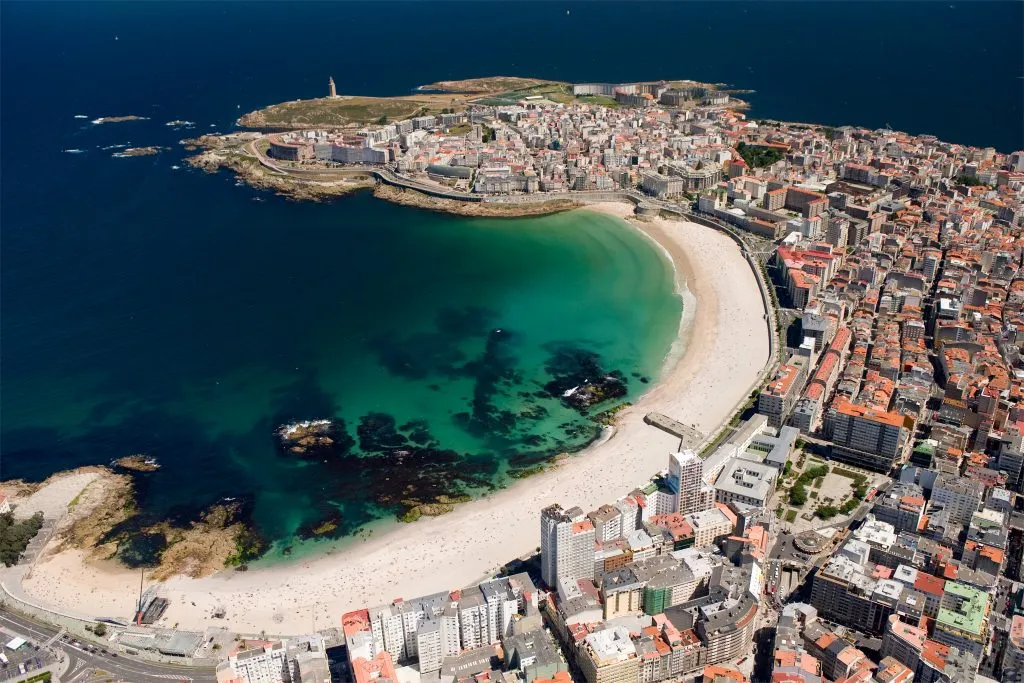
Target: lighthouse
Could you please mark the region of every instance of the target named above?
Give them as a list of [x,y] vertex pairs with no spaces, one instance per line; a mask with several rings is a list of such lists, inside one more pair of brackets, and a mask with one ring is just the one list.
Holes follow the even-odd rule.
[[329,77],[329,98],[336,98],[337,96],[335,82],[333,81],[333,77]]

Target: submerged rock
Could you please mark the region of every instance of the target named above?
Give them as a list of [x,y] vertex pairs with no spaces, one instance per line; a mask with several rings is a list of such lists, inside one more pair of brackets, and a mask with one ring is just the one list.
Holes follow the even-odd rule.
[[557,398],[564,404],[584,414],[592,407],[603,402],[624,397],[627,393],[627,377],[619,370],[608,372],[601,367],[599,356],[595,353],[581,349],[568,347],[556,350],[544,367],[554,378],[543,387],[549,396]]
[[370,413],[361,417],[357,432],[360,449],[367,452],[381,452],[404,448],[409,444],[408,440],[398,432],[395,417],[385,413]]
[[334,509],[323,518],[306,523],[300,526],[296,533],[300,539],[305,540],[316,538],[337,538],[344,534],[344,518],[339,510]]
[[329,448],[335,444],[333,422],[328,419],[296,422],[284,425],[277,429],[276,433],[287,450],[298,455],[308,455],[320,449]]

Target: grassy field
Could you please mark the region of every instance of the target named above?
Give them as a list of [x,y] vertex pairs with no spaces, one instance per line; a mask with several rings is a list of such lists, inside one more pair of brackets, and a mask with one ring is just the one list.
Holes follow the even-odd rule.
[[528,89],[536,86],[551,85],[562,85],[556,82],[541,79],[503,76],[476,78],[452,81],[441,81],[422,86],[422,90],[435,90],[453,93],[462,93],[473,94],[492,93]]
[[[444,110],[463,111],[472,103],[491,105],[511,105],[524,98],[538,96],[563,104],[585,104],[619,108],[619,103],[612,97],[593,95],[573,96],[571,84],[562,82],[531,78],[496,76],[452,81],[441,81],[426,85],[416,94],[393,97],[344,96],[309,100],[299,100],[273,105],[247,114],[239,119],[239,126],[279,130],[324,127],[356,127],[405,119],[414,116],[440,113]],[[671,81],[670,85],[681,87],[699,86],[714,90],[715,86],[687,81]]]
[[444,108],[462,112],[466,106],[466,96],[434,95],[385,98],[350,96],[295,101],[274,105],[245,115],[238,121],[243,126],[259,128],[263,127],[296,128],[324,126],[355,126],[406,119],[415,116],[440,113]]
[[444,90],[445,92],[424,92],[406,96],[382,97],[345,96],[307,100],[298,100],[274,105],[246,114],[238,120],[240,125],[252,128],[293,129],[324,127],[355,127],[372,124],[381,124],[422,115],[437,114],[447,110],[458,112],[465,110],[470,103],[490,105],[511,105],[525,98],[538,96],[563,104],[575,103],[615,107],[620,105],[613,98],[602,96],[573,96],[571,84],[537,79],[510,77],[492,77],[455,81],[442,81],[423,87],[430,90]]
[[576,98],[578,102],[582,104],[597,105],[615,108],[619,107],[621,104],[612,97],[601,95],[581,95]]

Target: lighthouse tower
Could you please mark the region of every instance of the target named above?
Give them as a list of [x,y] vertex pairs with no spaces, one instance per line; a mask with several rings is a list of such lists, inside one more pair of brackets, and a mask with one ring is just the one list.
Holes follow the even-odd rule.
[[337,96],[335,82],[333,81],[333,77],[329,77],[329,98],[336,98]]

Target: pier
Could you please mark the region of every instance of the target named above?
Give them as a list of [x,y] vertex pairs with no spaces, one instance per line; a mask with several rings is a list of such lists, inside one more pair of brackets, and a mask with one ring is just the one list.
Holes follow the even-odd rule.
[[644,422],[660,429],[682,440],[681,448],[693,448],[699,444],[704,440],[704,436],[699,430],[656,412],[651,412],[644,416]]

